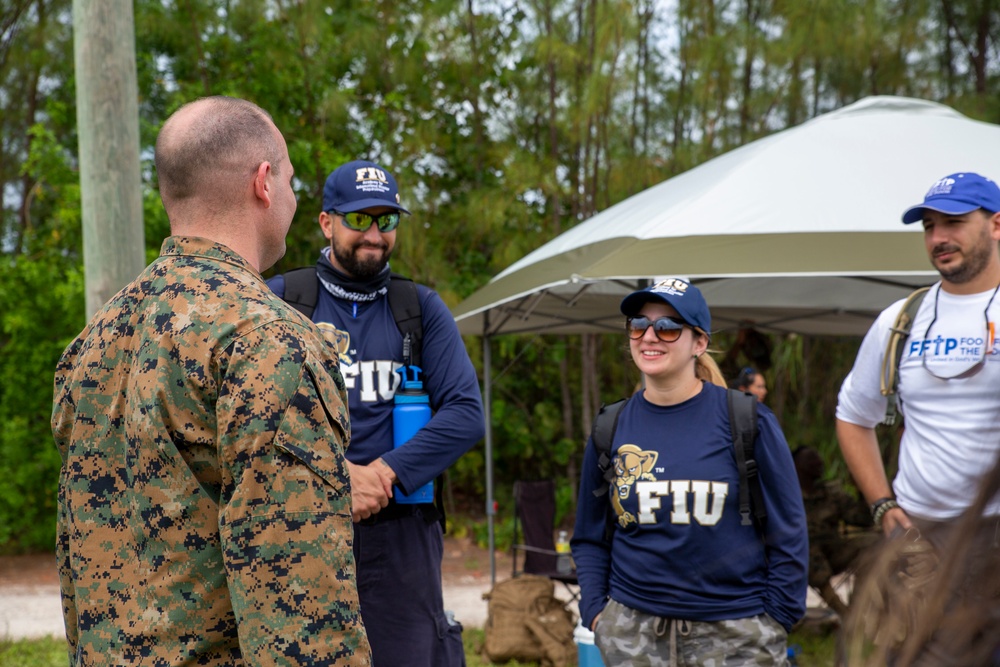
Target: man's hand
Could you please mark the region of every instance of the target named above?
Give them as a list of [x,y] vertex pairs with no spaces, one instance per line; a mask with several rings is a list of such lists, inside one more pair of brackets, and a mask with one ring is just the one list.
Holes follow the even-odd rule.
[[888,537],[898,528],[900,532],[904,532],[914,527],[911,521],[902,508],[896,507],[885,512],[882,518],[882,530],[884,535]]
[[392,486],[395,475],[389,466],[380,459],[366,465],[357,465],[347,461],[351,482],[352,516],[354,522],[368,518],[387,506],[392,495]]

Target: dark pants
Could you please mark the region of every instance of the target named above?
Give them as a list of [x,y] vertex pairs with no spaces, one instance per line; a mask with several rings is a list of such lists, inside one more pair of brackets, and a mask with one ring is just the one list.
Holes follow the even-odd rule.
[[465,667],[461,624],[449,624],[443,609],[441,574],[443,543],[441,527],[437,521],[428,522],[417,509],[416,514],[384,520],[369,520],[355,525],[354,553],[357,564],[357,578],[362,617],[372,649],[374,667]]

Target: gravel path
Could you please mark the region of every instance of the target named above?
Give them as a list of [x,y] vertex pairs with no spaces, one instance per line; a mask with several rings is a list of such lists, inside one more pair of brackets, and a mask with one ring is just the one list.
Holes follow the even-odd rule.
[[45,636],[63,636],[64,632],[59,591],[58,586],[51,585],[43,586],[16,586],[6,587],[0,590],[0,639],[35,638]]
[[[45,636],[61,637],[64,633],[58,585],[40,586],[9,586],[0,590],[0,639],[35,638]],[[480,582],[447,584],[444,589],[445,608],[454,612],[456,619],[468,628],[483,628],[487,617],[487,603],[481,596],[491,588],[487,582]]]
[[[59,590],[54,560],[51,554],[7,557],[0,558],[0,640],[64,635]],[[488,609],[482,595],[490,590],[490,580],[488,552],[477,547],[468,540],[446,538],[443,568],[444,596],[445,608],[454,612],[457,620],[467,628],[482,628],[486,622]],[[497,554],[498,581],[509,578],[511,569],[509,555]],[[808,603],[811,608],[825,606],[810,588]],[[562,585],[556,585],[556,595],[565,600],[568,596]]]
[[[0,640],[64,635],[60,596],[54,556],[50,554],[0,557]],[[481,596],[490,589],[488,552],[475,546],[470,540],[446,538],[443,571],[445,608],[454,611],[456,619],[466,627],[484,627],[487,615],[487,603]],[[498,579],[508,578],[510,571],[509,556],[497,554]]]

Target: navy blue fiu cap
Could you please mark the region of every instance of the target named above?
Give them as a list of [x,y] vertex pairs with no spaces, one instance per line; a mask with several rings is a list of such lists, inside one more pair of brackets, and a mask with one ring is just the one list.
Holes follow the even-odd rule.
[[322,207],[325,212],[335,211],[342,213],[350,213],[376,207],[389,207],[409,214],[410,212],[400,205],[400,199],[396,180],[387,170],[370,161],[358,160],[341,165],[329,175],[324,185]]
[[992,213],[1000,212],[1000,188],[994,181],[975,173],[968,172],[951,174],[934,183],[926,194],[923,203],[912,206],[905,211],[902,217],[903,224],[909,224],[923,220],[927,209],[950,215],[963,215],[979,209],[984,209]]
[[711,318],[708,306],[700,290],[682,278],[668,278],[646,288],[631,293],[624,298],[620,307],[622,313],[628,317],[636,317],[643,305],[650,301],[660,301],[673,307],[686,323],[701,330],[710,336],[711,328]]

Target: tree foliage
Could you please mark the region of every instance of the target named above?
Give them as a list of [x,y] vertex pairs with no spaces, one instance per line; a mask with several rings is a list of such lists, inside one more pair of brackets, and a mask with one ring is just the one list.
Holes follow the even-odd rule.
[[[147,256],[154,257],[169,227],[158,200],[150,150],[166,116],[200,95],[225,94],[249,98],[269,111],[288,141],[300,206],[278,272],[313,262],[323,241],[316,222],[325,176],[347,159],[370,158],[394,170],[413,215],[401,227],[394,269],[435,287],[453,306],[519,257],[600,210],[734,147],[873,94],[909,95],[944,102],[977,119],[1000,122],[1000,6],[977,0],[540,0],[135,0]],[[50,546],[58,459],[48,433],[53,366],[61,348],[84,326],[70,0],[0,0],[0,437],[0,544],[9,549]],[[628,393],[638,380],[620,338],[589,336],[503,338],[492,343],[496,381],[492,408],[499,497],[503,499],[515,477],[555,476],[567,481],[561,507],[568,511],[589,423],[600,402]],[[791,338],[773,340],[772,403],[794,443],[810,442],[827,452],[833,474],[843,474],[831,431],[835,394],[858,341]],[[483,498],[483,451],[476,449],[451,471],[452,491]],[[481,340],[468,339],[470,354],[481,365]],[[735,345],[736,337],[722,333],[716,344]]]

